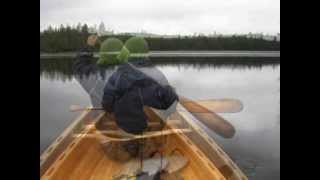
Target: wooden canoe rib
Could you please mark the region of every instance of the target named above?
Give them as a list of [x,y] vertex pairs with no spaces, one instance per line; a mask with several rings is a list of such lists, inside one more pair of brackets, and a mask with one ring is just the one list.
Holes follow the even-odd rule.
[[[85,112],[68,127],[48,148],[40,157],[40,174],[41,180],[59,180],[63,179],[92,180],[101,180],[112,179],[113,173],[119,171],[124,164],[107,158],[96,138],[86,138],[92,131],[90,124],[97,121],[98,119],[107,117],[101,112],[88,111],[90,112]],[[165,136],[167,143],[164,153],[168,153],[174,149],[178,149],[185,154],[189,161],[188,165],[179,172],[187,180],[194,180],[215,179],[222,180],[226,179],[237,180],[246,180],[248,179],[238,167],[228,156],[215,142],[212,138],[207,135],[193,120],[191,114],[186,111],[181,105],[178,105],[178,111],[173,114],[168,120],[180,121],[180,123],[167,123],[167,129],[187,129],[188,133],[171,133]],[[155,109],[146,109],[147,116],[154,121],[161,120],[160,114]]]

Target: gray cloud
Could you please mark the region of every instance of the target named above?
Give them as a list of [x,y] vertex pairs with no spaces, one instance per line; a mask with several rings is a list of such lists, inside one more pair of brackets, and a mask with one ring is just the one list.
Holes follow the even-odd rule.
[[223,33],[241,33],[254,32],[275,33],[280,32],[280,0],[196,0],[164,0],[160,1],[148,0],[93,0],[89,1],[85,0],[40,0],[40,30],[50,25],[69,24],[71,25],[79,23],[98,24],[103,21],[107,27],[113,29],[118,32],[130,32],[144,30],[151,33],[168,34],[176,34],[211,33],[215,31]]

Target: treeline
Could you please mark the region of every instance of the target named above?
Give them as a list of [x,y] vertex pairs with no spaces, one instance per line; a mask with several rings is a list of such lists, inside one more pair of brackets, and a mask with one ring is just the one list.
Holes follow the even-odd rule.
[[58,28],[54,28],[50,27],[42,32],[40,32],[40,52],[61,52],[74,51],[79,48],[84,46],[87,38],[89,34],[87,25],[79,26],[75,28],[71,28],[70,26],[63,27],[62,25]]
[[[276,41],[271,41],[265,40],[261,38],[249,38],[244,35],[224,36],[219,36],[211,37],[198,35],[200,36],[181,36],[172,38],[154,37],[145,37],[149,44],[150,50],[219,50],[280,50],[280,42]],[[54,28],[50,27],[40,33],[40,52],[45,52],[49,53],[58,52],[66,52],[75,51],[84,46],[87,38],[89,34],[89,28],[85,23],[84,25],[79,25],[75,27],[65,26],[62,25],[58,28]],[[116,37],[125,42],[128,38],[132,37],[131,35],[115,34],[111,37]],[[102,41],[111,36],[107,35],[99,38]],[[98,51],[99,44],[97,44],[96,51]]]

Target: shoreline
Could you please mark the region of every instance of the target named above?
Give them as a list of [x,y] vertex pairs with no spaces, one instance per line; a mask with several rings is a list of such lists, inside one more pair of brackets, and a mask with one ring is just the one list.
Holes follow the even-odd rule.
[[[221,57],[279,57],[280,59],[280,51],[235,51],[231,50],[233,51],[150,51],[150,58],[173,58],[177,57],[190,58],[197,58],[204,57],[202,58]],[[40,59],[55,58],[73,58],[76,56],[76,52],[64,52],[62,53],[40,53]],[[93,56],[99,58],[99,52],[95,52]]]

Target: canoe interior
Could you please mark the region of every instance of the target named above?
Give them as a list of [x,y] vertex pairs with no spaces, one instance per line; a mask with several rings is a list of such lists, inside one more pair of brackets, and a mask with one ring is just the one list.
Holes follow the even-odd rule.
[[[60,142],[56,141],[53,145],[49,147],[50,151],[45,151],[40,158],[40,175],[42,180],[59,180],[64,179],[89,180],[102,180],[111,179],[114,174],[120,171],[124,164],[118,161],[113,160],[105,154],[99,142],[94,138],[77,137],[73,136],[75,133],[88,134],[93,130],[85,126],[102,118],[109,118],[101,113],[94,113],[91,111],[83,115],[70,126],[60,137]],[[245,180],[247,178],[241,171],[213,141],[206,142],[211,139],[203,140],[203,135],[198,126],[192,125],[184,120],[188,118],[185,113],[177,112],[172,115],[167,122],[166,128],[189,128],[193,130],[191,133],[172,134],[164,137],[159,137],[164,143],[165,150],[164,155],[169,154],[172,150],[177,149],[188,158],[189,162],[180,172],[184,179],[189,180],[193,180],[216,179],[220,180],[227,179],[238,179]],[[159,115],[154,111],[147,108],[146,112],[150,120],[155,122],[160,120]],[[180,124],[175,122],[180,120]]]

